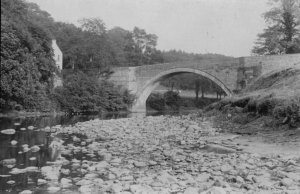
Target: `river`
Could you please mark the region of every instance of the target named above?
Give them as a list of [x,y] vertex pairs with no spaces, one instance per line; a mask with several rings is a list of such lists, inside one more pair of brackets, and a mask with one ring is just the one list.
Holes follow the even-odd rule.
[[[47,191],[43,187],[41,181],[44,179],[39,169],[56,160],[55,154],[51,148],[51,144],[57,136],[55,137],[49,132],[42,131],[40,129],[49,127],[73,125],[77,123],[95,119],[106,120],[123,118],[137,116],[150,116],[169,114],[173,115],[180,114],[188,114],[189,110],[184,112],[173,112],[165,113],[159,112],[137,113],[129,113],[125,112],[90,115],[68,115],[29,117],[4,117],[0,118],[0,131],[7,129],[14,129],[15,133],[11,135],[0,133],[0,193],[4,191],[8,193],[18,193],[25,189],[35,190],[35,193],[44,193]],[[58,137],[66,143],[74,143],[74,136],[65,135]],[[73,159],[81,160],[89,158],[89,156],[83,153],[73,155],[74,158],[68,158]],[[23,172],[12,173],[13,169],[19,170]],[[40,150],[34,151],[34,146],[38,146]],[[100,155],[92,159],[101,160]],[[74,178],[80,174],[73,174]],[[64,167],[68,169],[72,167],[68,166]]]

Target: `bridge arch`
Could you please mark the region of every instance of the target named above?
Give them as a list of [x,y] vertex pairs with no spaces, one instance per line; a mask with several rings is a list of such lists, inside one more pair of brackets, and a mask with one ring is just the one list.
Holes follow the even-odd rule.
[[206,72],[200,70],[189,68],[174,68],[161,72],[151,79],[145,83],[141,90],[138,91],[136,95],[137,98],[134,103],[132,107],[132,112],[145,112],[146,110],[146,101],[149,96],[154,89],[159,85],[160,81],[177,74],[184,73],[194,73],[200,75],[209,79],[219,86],[227,95],[227,96],[231,96],[232,93],[231,93],[230,89],[227,88],[225,84],[220,81],[219,79],[212,75]]

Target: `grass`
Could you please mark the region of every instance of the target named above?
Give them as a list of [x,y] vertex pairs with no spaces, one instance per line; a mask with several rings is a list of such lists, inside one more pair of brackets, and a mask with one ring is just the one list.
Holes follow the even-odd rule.
[[262,126],[273,127],[280,127],[287,124],[291,128],[300,127],[300,68],[289,68],[275,72],[274,72],[261,76],[254,81],[242,91],[242,93],[233,97],[224,99],[207,107],[205,111],[210,111],[214,109],[218,110],[225,114],[230,114],[230,120],[236,123],[244,125],[255,122],[259,122]]

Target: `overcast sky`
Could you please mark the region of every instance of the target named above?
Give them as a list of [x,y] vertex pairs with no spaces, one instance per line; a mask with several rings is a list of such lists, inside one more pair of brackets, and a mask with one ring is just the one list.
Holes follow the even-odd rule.
[[134,26],[145,29],[147,33],[155,33],[158,37],[158,43],[157,48],[162,50],[179,49],[189,52],[200,53],[217,53],[236,57],[249,55],[257,34],[261,32],[265,26],[264,19],[260,16],[268,9],[267,0],[27,0],[36,3],[43,9],[50,13],[55,20],[76,24],[80,18],[99,17],[104,21],[108,29],[119,26],[127,30],[132,30]]

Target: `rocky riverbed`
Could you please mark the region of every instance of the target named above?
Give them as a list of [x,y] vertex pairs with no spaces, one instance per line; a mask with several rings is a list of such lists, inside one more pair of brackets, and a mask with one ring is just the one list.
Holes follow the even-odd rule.
[[[187,115],[185,116],[165,116],[128,118],[113,120],[94,120],[78,123],[73,126],[62,127],[58,126],[39,129],[45,132],[50,132],[54,139],[50,145],[53,154],[57,159],[40,168],[32,168],[26,170],[39,171],[42,176],[38,179],[37,184],[44,189],[44,193],[114,193],[131,194],[150,193],[194,194],[198,193],[205,194],[246,193],[292,193],[296,194],[300,193],[300,155],[296,150],[293,155],[287,158],[276,154],[265,154],[253,152],[249,152],[241,142],[237,142],[238,135],[221,133],[222,129],[213,127],[211,121],[204,118],[200,118],[195,115]],[[10,174],[23,173],[24,169],[12,168]],[[37,192],[33,190],[23,190],[21,194]],[[2,160],[1,165],[9,165],[9,160]]]

